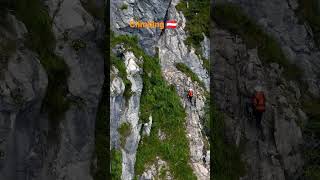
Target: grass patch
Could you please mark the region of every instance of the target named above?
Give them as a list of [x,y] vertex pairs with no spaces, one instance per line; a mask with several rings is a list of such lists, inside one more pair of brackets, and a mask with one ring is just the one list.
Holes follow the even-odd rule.
[[[184,125],[185,119],[185,112],[180,102],[180,100],[173,86],[169,86],[162,77],[160,64],[159,63],[159,59],[148,56],[144,52],[138,45],[138,41],[137,37],[132,37],[125,35],[112,38],[111,47],[115,46],[117,44],[124,43],[126,49],[132,51],[137,58],[142,57],[144,61],[143,66],[143,90],[141,98],[140,115],[141,122],[148,122],[148,118],[151,114],[153,118],[152,130],[149,137],[143,137],[143,143],[139,144],[136,160],[135,171],[135,175],[141,175],[145,169],[147,165],[151,165],[156,160],[156,156],[160,157],[168,163],[170,171],[173,175],[175,179],[181,179],[185,180],[190,179],[196,179],[189,164],[189,148]],[[165,133],[167,138],[163,141],[159,140],[157,133],[160,128]]]
[[55,46],[55,39],[54,35],[51,30],[52,25],[52,21],[42,3],[38,0],[22,1],[24,0],[16,0],[14,7],[17,18],[23,22],[26,26],[28,30],[28,33],[25,44],[30,48],[39,54],[41,64],[42,64],[46,71],[48,76],[48,85],[46,94],[43,103],[43,109],[48,113],[51,124],[54,128],[59,124],[59,120],[64,114],[64,113],[68,108],[70,104],[66,97],[67,91],[67,78],[69,75],[69,70],[63,59],[57,56],[53,53]]
[[214,174],[215,180],[233,180],[238,179],[246,174],[246,170],[245,165],[241,158],[241,153],[240,149],[233,144],[227,141],[225,131],[226,131],[223,114],[217,111],[214,105],[211,105],[211,115],[212,123],[211,137],[210,137],[212,144],[212,151],[213,157],[212,166],[215,169]]
[[296,12],[296,13],[301,20],[307,21],[311,28],[313,32],[314,36],[314,40],[317,46],[319,47],[320,43],[320,5],[318,0],[299,0],[298,3],[299,3],[299,7]]
[[124,123],[122,123],[118,129],[118,131],[120,135],[120,142],[122,147],[124,147],[126,142],[126,138],[130,135],[132,129],[130,124],[126,122]]
[[88,1],[81,0],[81,3],[84,9],[88,12],[95,18],[100,20],[104,20],[105,12],[105,7],[102,5],[98,5],[96,0],[86,0]]
[[210,1],[208,0],[195,0],[189,1],[185,0],[181,0],[177,6],[176,7],[177,11],[182,11],[187,21],[186,22],[186,26],[185,28],[188,33],[188,36],[185,42],[188,46],[191,46],[195,48],[195,53],[201,57],[202,57],[201,48],[201,43],[204,39],[203,34],[204,33],[208,38],[210,34],[209,31],[210,21]]
[[305,174],[306,178],[309,180],[319,180],[320,178],[320,166],[318,165],[316,166],[310,167],[306,169]]
[[203,66],[207,71],[210,75],[210,61],[206,59],[202,58],[203,64]]
[[122,168],[122,156],[121,151],[113,149],[111,151],[111,178],[114,180],[121,180]]
[[176,63],[175,66],[177,69],[186,75],[191,78],[192,81],[197,82],[198,82],[200,86],[205,87],[204,83],[198,78],[198,77],[189,67],[182,63]]
[[255,23],[242,11],[240,7],[232,4],[217,4],[215,7],[215,11],[213,11],[213,17],[215,22],[220,26],[226,29],[235,34],[238,34],[244,41],[248,48],[257,48],[259,57],[263,63],[277,63],[284,68],[284,75],[287,79],[292,80],[300,80],[302,73],[301,69],[295,65],[290,63],[283,53],[281,48],[277,41],[269,35],[262,30],[262,28]]

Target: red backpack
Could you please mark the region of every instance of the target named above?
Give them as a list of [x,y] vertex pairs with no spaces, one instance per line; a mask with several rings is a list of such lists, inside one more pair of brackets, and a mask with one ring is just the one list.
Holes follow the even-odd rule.
[[256,111],[261,112],[265,112],[265,97],[263,92],[256,92],[256,93],[253,99],[253,104]]

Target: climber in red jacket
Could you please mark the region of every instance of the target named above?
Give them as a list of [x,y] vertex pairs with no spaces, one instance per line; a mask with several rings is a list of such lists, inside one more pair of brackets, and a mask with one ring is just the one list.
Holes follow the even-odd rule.
[[188,91],[188,95],[187,95],[191,105],[192,105],[193,91],[194,90],[190,88]]
[[256,119],[257,126],[260,128],[261,128],[261,124],[262,116],[265,111],[265,103],[266,99],[261,87],[256,87],[255,89],[255,93],[252,99],[253,109],[254,115]]

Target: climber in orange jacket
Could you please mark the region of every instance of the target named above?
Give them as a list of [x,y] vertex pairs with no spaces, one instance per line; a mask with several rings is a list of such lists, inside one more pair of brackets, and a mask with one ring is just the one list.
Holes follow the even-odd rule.
[[265,111],[265,103],[266,99],[261,87],[256,87],[255,89],[255,93],[253,97],[252,98],[253,109],[254,115],[256,119],[257,126],[260,128],[261,128],[261,124],[262,116]]

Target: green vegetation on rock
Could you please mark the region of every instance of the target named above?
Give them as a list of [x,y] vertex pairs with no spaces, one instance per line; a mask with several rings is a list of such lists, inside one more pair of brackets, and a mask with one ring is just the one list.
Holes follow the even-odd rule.
[[20,0],[16,0],[14,7],[17,18],[23,22],[26,25],[28,32],[26,43],[27,46],[39,54],[40,61],[47,73],[48,77],[48,85],[46,94],[43,103],[43,109],[48,113],[50,121],[53,127],[56,127],[64,113],[68,108],[70,104],[66,97],[67,91],[67,79],[69,75],[69,70],[63,59],[54,54],[55,43],[55,39],[54,35],[51,30],[52,26],[52,21],[42,3],[42,1],[38,0],[32,0],[28,1]]
[[120,135],[120,142],[122,147],[124,147],[126,142],[127,137],[130,135],[131,131],[131,129],[132,129],[130,124],[127,122],[123,123],[122,123],[118,129],[118,131]]
[[211,137],[210,137],[212,144],[212,150],[213,160],[211,166],[215,168],[214,174],[215,180],[234,180],[239,178],[245,175],[246,171],[245,164],[241,158],[241,152],[240,148],[236,146],[227,140],[226,129],[224,119],[224,115],[217,110],[214,105],[211,105],[211,119],[212,124]]
[[121,180],[122,166],[122,155],[121,151],[113,149],[111,151],[111,176],[112,180]]
[[217,4],[214,9],[213,14],[214,21],[221,27],[228,30],[233,33],[239,35],[244,41],[248,48],[257,48],[259,57],[263,63],[278,63],[284,70],[284,75],[287,79],[292,80],[300,80],[302,73],[301,69],[295,65],[290,63],[284,54],[280,46],[275,39],[263,31],[263,29],[255,23],[243,12],[241,8],[235,5],[231,4]]
[[198,82],[200,86],[205,87],[204,84],[192,70],[186,65],[182,63],[176,63],[175,66],[178,70],[185,74],[189,77],[190,77],[192,81]]
[[203,41],[204,37],[203,38],[203,33],[208,37],[209,37],[210,15],[210,0],[195,0],[189,1],[185,0],[181,0],[177,6],[176,7],[177,11],[182,11],[187,21],[186,22],[186,27],[185,27],[188,34],[188,36],[186,40],[186,44],[190,46],[192,45],[195,49],[197,54],[201,56],[201,42]]
[[[189,164],[189,149],[184,124],[186,115],[182,106],[179,98],[174,87],[168,85],[162,77],[159,59],[146,55],[142,49],[138,45],[138,41],[137,37],[132,37],[125,35],[112,38],[112,46],[123,43],[126,49],[133,52],[137,58],[143,57],[143,91],[141,96],[140,115],[141,122],[148,122],[149,115],[152,115],[153,121],[151,133],[149,137],[142,137],[142,141],[139,145],[136,158],[135,173],[137,175],[141,175],[145,169],[147,167],[155,162],[157,155],[168,163],[170,171],[173,175],[175,179],[196,179]],[[166,134],[166,138],[164,140],[160,140],[158,136],[158,131],[160,130]]]
[[112,51],[110,55],[111,59],[111,65],[113,65],[117,68],[119,72],[119,76],[122,80],[124,82],[125,88],[124,92],[123,94],[126,100],[127,103],[132,94],[131,87],[132,84],[131,83],[127,78],[127,74],[125,65],[123,61],[123,60],[118,57],[117,58],[113,52]]
[[210,25],[210,0],[195,0],[191,1],[185,0],[181,0],[177,6],[176,7],[177,11],[182,11],[187,21],[186,22],[186,30],[188,33],[187,39],[185,41],[186,45],[191,46],[195,48],[195,53],[199,56],[203,63],[203,66],[209,73],[210,69],[209,60],[205,59],[202,54],[201,42],[204,40],[203,34],[205,34],[208,38],[210,35],[210,31],[209,33]]

